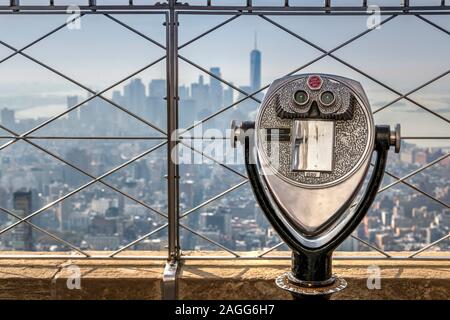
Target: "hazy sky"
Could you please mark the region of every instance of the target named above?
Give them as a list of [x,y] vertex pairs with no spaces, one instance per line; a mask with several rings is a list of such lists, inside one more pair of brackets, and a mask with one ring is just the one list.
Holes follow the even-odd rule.
[[[80,30],[63,29],[25,51],[29,55],[72,77],[83,84],[98,90],[113,83],[158,58],[164,56],[165,51],[100,14],[82,17]],[[399,16],[346,47],[335,52],[336,56],[354,65],[402,93],[408,92],[428,80],[450,69],[450,37],[413,16]],[[258,47],[262,52],[262,83],[266,84],[321,55],[320,51],[302,42],[259,17],[243,16],[196,42],[182,49],[180,54],[207,69],[214,66],[221,68],[223,78],[238,85],[247,85],[249,81],[249,53],[253,49],[255,32],[258,38]],[[85,91],[20,55],[16,56],[0,64],[0,101],[26,95],[64,95],[73,93],[85,96]],[[273,20],[327,50],[331,49],[366,29],[366,17],[340,17],[272,16]],[[0,39],[18,49],[66,21],[67,15],[32,16],[28,15],[0,15]],[[417,135],[450,135],[450,127],[448,123],[420,111],[416,106],[404,101],[400,101],[375,117],[378,122],[401,122],[405,116],[409,120],[406,130]],[[366,90],[372,105],[376,108],[392,100],[397,96],[328,56],[301,72],[320,72],[340,74],[360,81]],[[450,75],[415,93],[412,97],[448,118],[450,114]],[[162,15],[114,15],[118,19],[165,45],[165,32]],[[201,16],[185,15],[180,17],[179,44],[183,43],[228,18],[228,16]],[[180,60],[180,84],[189,84],[195,81],[202,72]],[[147,83],[151,78],[165,78],[165,63],[163,61],[138,75]],[[431,20],[450,31],[450,19],[446,16],[427,16]],[[12,52],[0,44],[0,61]],[[217,4],[227,3],[240,4],[244,1],[215,0]],[[254,0],[255,4],[277,3],[282,1]],[[440,1],[411,1],[412,4],[440,3]],[[335,1],[338,4],[357,4],[362,1]],[[395,1],[371,1],[384,5]],[[314,2],[310,0],[291,2],[301,4]],[[128,1],[109,1],[109,3],[125,3]],[[21,0],[25,4],[40,2]],[[74,1],[58,1],[66,5]],[[194,4],[205,1],[189,1]]]

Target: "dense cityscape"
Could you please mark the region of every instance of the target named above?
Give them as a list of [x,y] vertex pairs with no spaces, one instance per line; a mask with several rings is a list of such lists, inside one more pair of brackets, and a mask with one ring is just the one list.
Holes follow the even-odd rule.
[[[111,102],[126,109],[141,119],[154,125],[154,129],[100,97],[67,96],[67,108],[72,110],[64,116],[33,132],[29,141],[20,140],[3,148],[0,153],[0,207],[5,209],[0,215],[0,225],[3,229],[50,203],[63,197],[64,199],[33,216],[29,221],[82,249],[95,250],[116,250],[166,224],[167,199],[165,178],[167,151],[161,143],[166,125],[166,83],[164,79],[153,79],[147,85],[139,78],[133,78],[125,85],[123,91],[117,90],[112,93]],[[211,198],[242,182],[244,178],[209,160],[203,164],[180,164],[180,207],[181,223],[229,249],[240,251],[261,250],[275,246],[280,240],[269,224],[256,203],[249,185],[244,183],[228,194],[206,203]],[[379,194],[369,213],[355,232],[357,236],[383,250],[406,251],[417,250],[448,234],[450,230],[450,209],[400,182]],[[242,92],[252,93],[261,89],[261,52],[256,48],[250,52],[250,85],[239,86],[240,92],[224,85],[212,75],[221,76],[220,67],[211,67],[209,76],[199,76],[198,82],[179,87],[179,99],[180,127],[187,128],[223,108],[236,103],[233,107],[203,123],[203,130],[216,127],[224,132],[232,119],[250,119],[259,105],[250,99],[237,103],[246,96]],[[28,224],[22,223],[0,235],[0,250],[65,251],[71,249]],[[437,164],[405,181],[447,205],[450,201],[450,158],[446,157]],[[391,154],[388,170],[400,178],[449,152],[441,148],[425,148],[403,142],[400,156]],[[1,105],[1,125],[12,132],[4,131],[1,144],[9,143],[8,135],[25,132],[40,125],[48,119],[17,119],[14,110]],[[181,233],[182,250],[222,250],[219,247],[184,229]],[[129,248],[137,250],[162,250],[167,244],[167,229],[162,229]],[[347,251],[371,250],[356,239],[348,239],[339,249]],[[448,241],[436,246],[431,250],[449,250]],[[135,157],[140,158],[118,170],[113,169]],[[244,173],[243,165],[231,165],[234,170]],[[383,185],[388,185],[396,180],[387,176]],[[195,142],[187,141],[183,148],[187,151]],[[89,184],[90,180],[103,175],[102,180]],[[57,136],[70,137],[66,139],[50,138]],[[44,152],[41,148],[50,151],[54,156]]]

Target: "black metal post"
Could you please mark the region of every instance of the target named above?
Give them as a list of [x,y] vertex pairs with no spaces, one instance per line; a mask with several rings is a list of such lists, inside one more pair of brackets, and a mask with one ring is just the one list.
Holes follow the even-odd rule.
[[305,285],[313,285],[316,287],[332,284],[334,280],[332,277],[332,251],[324,253],[321,252],[317,253],[312,252],[307,254],[307,253],[301,251],[297,252],[294,251],[292,255],[292,272],[295,278],[305,283]]

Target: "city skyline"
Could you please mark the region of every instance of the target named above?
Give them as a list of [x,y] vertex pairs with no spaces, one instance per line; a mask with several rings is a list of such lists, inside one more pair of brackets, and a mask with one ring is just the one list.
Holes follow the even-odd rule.
[[[150,207],[164,212],[167,208],[166,181],[161,178],[166,172],[166,151],[161,150],[135,162],[107,179],[108,185],[130,194],[130,198],[107,186],[96,184],[67,198],[31,219],[34,224],[57,235],[84,250],[116,250],[147,233],[164,225],[164,219],[133,199],[137,199]],[[356,231],[357,236],[383,250],[416,250],[448,233],[450,210],[400,184],[379,195],[369,214]],[[18,142],[0,152],[2,167],[0,178],[0,206],[8,209],[19,217],[23,217],[78,188],[89,181],[89,177],[43,153],[39,153],[25,142]],[[261,250],[274,246],[280,241],[257,205],[249,186],[242,186],[237,190],[193,212],[181,221],[205,236],[233,250]],[[158,143],[153,141],[137,140],[64,140],[60,142],[44,139],[37,144],[93,176],[99,176]],[[138,126],[138,121],[100,99],[95,99],[45,128],[40,134],[52,135],[121,136],[151,133],[147,125]],[[216,196],[240,181],[238,177],[210,161],[200,165],[180,165],[180,212],[189,212],[212,197]],[[236,94],[211,75],[207,84],[203,75],[188,87],[181,84],[179,89],[181,118],[186,126],[239,98],[240,94]],[[125,84],[123,90],[113,92],[113,102],[126,106],[132,112],[165,128],[165,79],[153,79],[146,84],[139,78],[133,78]],[[23,224],[11,232],[0,236],[0,250],[38,250],[61,251],[70,249]],[[387,169],[401,177],[445,155],[441,149],[422,148],[404,142],[400,156],[390,159]],[[427,175],[420,174],[408,180],[444,203],[450,198],[448,182],[450,161],[447,157]],[[248,57],[249,83],[238,87],[245,91],[258,90],[263,55],[254,46]],[[258,108],[258,104],[250,100],[208,124],[225,130],[232,119],[244,119]],[[215,246],[184,230],[181,234],[182,248],[186,250],[217,250]],[[38,124],[39,120],[28,119],[16,121],[12,110],[2,109],[1,120],[3,125],[22,131]],[[153,237],[142,242],[132,249],[161,250],[166,244],[166,231],[162,230]],[[350,251],[369,249],[353,239],[348,239],[340,249]],[[76,106],[84,96],[68,95],[65,108]],[[3,213],[0,217],[0,226],[6,227],[17,219]],[[221,67],[210,67],[209,72],[217,77],[221,77]],[[243,165],[234,165],[234,169],[243,173]],[[393,179],[386,176],[384,185],[392,183]],[[434,249],[446,248],[445,242]]]
[[[167,123],[165,63],[161,62],[104,93],[112,103],[96,98],[34,132],[33,144],[52,152],[52,156],[20,139],[0,152],[0,205],[21,218],[64,196],[155,146],[162,140],[107,139],[107,137],[153,136],[165,138],[162,134],[116,107],[121,107],[164,130]],[[179,126],[185,128],[242,98],[243,94],[215,78],[222,78],[248,94],[323,54],[257,17],[240,17],[216,33],[180,50],[180,55],[202,66],[210,75],[179,58]],[[116,250],[154,230],[162,230],[131,249],[161,250],[166,244],[165,219],[158,214],[167,210],[166,174],[167,150],[162,147],[101,180],[106,184],[95,183],[33,217],[31,222],[86,250]],[[197,210],[195,208],[240,183],[242,178],[212,162],[201,165],[180,165],[180,211],[188,214],[181,222],[203,235],[233,250],[262,250],[276,245],[280,241],[256,203],[249,186],[244,184],[226,196],[220,197]],[[447,157],[425,172],[412,176],[404,181],[424,191],[418,192],[400,183],[380,193],[367,217],[356,231],[356,235],[383,250],[417,250],[449,233],[450,211],[439,202],[448,203],[450,199],[448,182],[450,161]],[[163,50],[130,33],[108,19],[88,16],[79,31],[65,30],[25,52],[64,72],[94,90],[100,90],[165,54]],[[403,94],[449,68],[446,55],[450,46],[415,17],[398,17],[353,46],[335,52],[336,56],[349,61]],[[0,78],[0,120],[2,125],[20,134],[75,105],[92,95],[17,54],[0,65],[0,72],[9,76]],[[294,19],[290,17],[272,17],[275,21],[317,42],[328,51],[367,27],[365,17],[346,18],[338,17]],[[403,136],[450,136],[449,124],[401,98],[387,109],[375,115],[375,122],[387,124],[401,123]],[[402,177],[444,156],[448,150],[448,140],[404,140],[399,158],[389,159],[388,170],[397,176]],[[367,93],[374,110],[396,99],[397,95],[328,57],[300,71],[333,73],[359,80]],[[71,249],[22,223],[21,227],[0,236],[0,249],[65,251]],[[444,117],[449,114],[448,76],[410,96]],[[29,17],[20,18],[22,23],[28,19],[38,21],[35,30],[25,30],[13,20],[6,17],[0,21],[0,27],[11,28],[10,22],[22,36],[2,35],[4,41],[20,48],[33,38],[60,21],[61,17],[52,17],[45,21]],[[248,99],[204,123],[204,128],[228,129],[231,119],[253,119],[259,103]],[[179,43],[183,44],[212,26],[223,21],[225,17],[207,17],[199,24],[196,16],[182,16]],[[164,28],[160,17],[119,17],[148,36],[164,44]],[[183,229],[181,235],[182,248],[186,250],[219,249]],[[349,239],[341,248],[351,251],[369,249],[355,240]],[[0,221],[2,230],[18,220],[3,211]],[[44,139],[49,136],[106,137],[106,139]],[[7,57],[11,50],[0,47],[0,59]],[[319,28],[307,28],[313,21],[323,21]],[[385,175],[383,187],[396,180]],[[242,174],[246,168],[238,164],[232,168]],[[415,68],[420,57],[426,59],[423,67]],[[104,35],[101,42],[94,33],[93,29]],[[449,23],[432,17],[434,22],[445,25]],[[446,243],[441,243],[436,250],[449,248]],[[439,200],[433,202],[426,193]],[[264,98],[264,90],[256,98]],[[12,139],[3,138],[2,145]],[[4,137],[12,134],[2,130]]]
[[[65,73],[94,90],[100,90],[164,54],[164,51],[122,28],[108,19],[89,17],[79,31],[64,30],[42,44],[24,51],[28,54],[43,59],[45,63]],[[264,54],[260,80],[262,86],[317,57],[321,53],[257,17],[242,17],[220,29],[215,37],[206,36],[196,43],[182,48],[179,53],[208,70],[212,67],[220,67],[221,78],[238,86],[251,86],[252,81],[248,56],[254,46],[254,35],[258,33],[258,47]],[[355,64],[368,74],[383,81],[400,92],[406,92],[448,69],[445,55],[450,49],[440,34],[413,17],[398,17],[358,41],[358,48],[344,48],[335,52],[338,57]],[[86,91],[50,72],[26,58],[17,55],[0,64],[0,72],[9,75],[0,79],[0,109],[7,107],[16,111],[16,119],[32,119],[55,116],[66,108],[66,96],[86,97]],[[365,17],[333,17],[326,19],[307,17],[299,21],[291,17],[273,17],[274,21],[303,35],[308,39],[317,40],[319,45],[326,49],[331,49],[342,41],[365,28]],[[400,122],[405,136],[450,136],[450,130],[443,119],[434,116],[405,99],[400,99],[374,117],[377,123],[393,124]],[[349,77],[361,82],[375,111],[398,98],[395,94],[330,58],[325,58],[300,71],[333,73]],[[445,118],[450,116],[448,105],[450,98],[448,87],[450,77],[448,75],[414,93],[410,97]],[[52,17],[47,20],[30,17],[20,18],[24,21],[30,19],[36,22],[36,28],[24,32],[15,20],[6,17],[0,23],[6,28],[10,22],[17,28],[17,38],[6,34],[1,36],[4,41],[18,47],[26,44],[32,37],[56,24],[63,17]],[[182,16],[179,42],[184,43],[204,31],[210,26],[223,21],[224,17],[206,17],[202,24],[197,23],[195,17]],[[120,19],[158,41],[164,43],[163,34],[156,31],[164,29],[159,17],[128,17],[118,15]],[[198,76],[203,74],[204,84],[208,84],[210,77],[180,58],[179,63],[179,82],[181,86],[190,87],[192,83],[198,83]],[[164,60],[137,75],[146,86],[153,79],[164,79],[166,71]],[[449,147],[448,139],[410,141],[425,147]],[[94,42],[93,30],[106,34],[101,45]],[[123,91],[127,81],[103,94],[111,99],[115,90]],[[325,28],[334,29],[339,36],[326,38]],[[449,23],[438,17],[430,17],[434,22],[445,27]],[[0,60],[12,51],[1,46]],[[306,28],[308,23],[320,22],[320,28]],[[76,50],[81,43],[88,44],[89,50]],[[418,61],[426,61],[420,69],[416,67]],[[424,38],[419,45],[414,38]],[[236,90],[232,90],[234,96],[240,95]],[[58,45],[67,42],[65,46]]]

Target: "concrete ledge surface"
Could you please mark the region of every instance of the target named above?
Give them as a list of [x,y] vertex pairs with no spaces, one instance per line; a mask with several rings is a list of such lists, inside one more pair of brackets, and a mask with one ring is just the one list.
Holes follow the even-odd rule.
[[[162,295],[164,260],[146,260],[135,257],[159,255],[164,258],[164,252],[133,252],[125,253],[131,259],[117,260],[84,260],[74,258],[68,255],[67,259],[24,259],[4,258],[0,259],[0,299],[161,299]],[[339,293],[334,295],[332,299],[450,299],[450,260],[442,259],[450,254],[445,253],[427,253],[426,257],[434,257],[438,260],[378,260],[375,253],[373,259],[360,259],[362,253],[339,253],[335,255],[355,256],[355,259],[334,259],[333,264],[334,273],[346,279],[349,287]],[[277,276],[289,270],[290,261],[286,259],[280,260],[207,260],[202,258],[194,260],[183,260],[178,277],[178,295],[180,299],[291,299],[290,295],[276,287],[274,280]],[[381,289],[367,289],[367,277],[374,276],[374,266],[379,268]],[[217,256],[218,252],[195,252],[196,256]],[[23,254],[15,252],[1,252],[1,256]],[[364,257],[373,254],[364,252]],[[288,252],[278,253],[287,256]],[[79,282],[81,289],[76,289]],[[104,252],[95,254],[108,254]],[[406,255],[397,253],[393,255]]]

